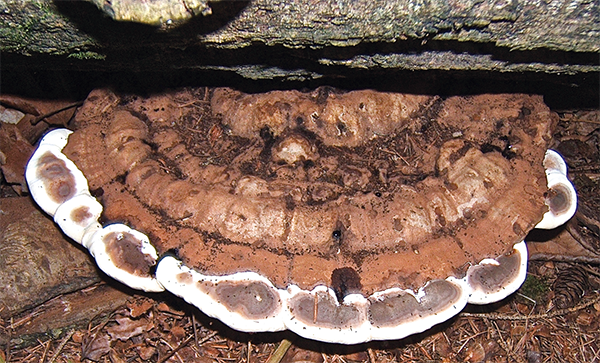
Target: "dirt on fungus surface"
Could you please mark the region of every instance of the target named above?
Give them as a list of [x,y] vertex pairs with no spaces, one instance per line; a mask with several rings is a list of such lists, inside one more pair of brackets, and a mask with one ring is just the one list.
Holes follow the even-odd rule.
[[[271,334],[239,334],[169,295],[147,297],[124,293],[104,284],[58,297],[34,309],[0,318],[0,337],[11,343],[0,344],[0,361],[13,362],[183,362],[257,362],[304,363],[381,362],[529,362],[576,363],[597,361],[600,348],[600,283],[599,256],[600,233],[593,227],[600,224],[597,212],[600,208],[600,111],[560,111],[560,122],[550,146],[562,153],[569,166],[569,174],[578,192],[581,211],[592,211],[578,221],[572,220],[560,234],[548,242],[560,246],[564,236],[573,236],[588,249],[588,256],[597,262],[585,263],[571,256],[569,249],[557,249],[554,256],[539,257],[540,261],[529,261],[528,279],[519,292],[500,303],[468,311],[430,331],[398,341],[376,342],[350,347],[307,341],[287,332]],[[22,181],[10,182],[0,178],[0,198],[18,198]],[[5,167],[24,169],[21,158],[10,159],[11,145],[0,143],[0,151],[7,155]],[[275,359],[276,349],[286,343],[281,339],[291,339],[292,346],[283,357]],[[28,345],[18,345],[13,342],[25,340],[24,336],[39,331],[47,335],[36,335]],[[27,119],[18,125],[21,130],[29,131],[34,127]],[[83,316],[83,323],[73,326],[73,314]],[[50,225],[48,233],[56,233],[57,227]],[[10,214],[11,210],[3,206],[2,211]],[[32,297],[40,292],[31,290]],[[572,223],[578,232],[573,234]],[[0,220],[8,215],[0,213]],[[88,251],[80,251],[84,257]]]
[[544,212],[545,176],[542,161],[558,118],[543,103],[540,96],[516,95],[486,95],[441,99],[436,97],[363,91],[343,92],[323,86],[313,92],[281,91],[249,95],[230,89],[185,89],[148,97],[120,96],[105,90],[93,91],[75,117],[74,130],[64,151],[87,176],[92,191],[103,203],[105,222],[122,221],[147,234],[160,252],[175,251],[186,264],[206,274],[229,274],[241,271],[255,271],[267,277],[280,289],[292,283],[308,290],[321,283],[331,287],[334,271],[348,272],[342,281],[352,278],[363,294],[392,287],[419,288],[428,280],[463,275],[469,264],[508,252],[540,220]]

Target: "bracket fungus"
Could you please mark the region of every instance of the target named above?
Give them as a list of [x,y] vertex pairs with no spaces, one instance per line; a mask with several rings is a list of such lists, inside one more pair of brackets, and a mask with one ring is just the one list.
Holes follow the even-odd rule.
[[533,228],[554,228],[572,217],[576,206],[576,193],[566,176],[566,165],[555,151],[547,150],[557,118],[536,95],[486,95],[446,98],[378,92],[369,90],[343,92],[324,87],[311,92],[277,91],[261,94],[247,94],[220,87],[203,96],[199,90],[187,89],[145,98],[118,95],[106,90],[93,91],[77,114],[73,132],[58,129],[45,136],[27,167],[26,176],[34,199],[71,238],[87,247],[107,274],[132,287],[152,292],[166,289],[237,330],[249,332],[290,330],[309,339],[348,344],[402,338],[425,330],[456,315],[467,303],[484,304],[501,300],[516,290],[524,281],[527,264],[526,234]]

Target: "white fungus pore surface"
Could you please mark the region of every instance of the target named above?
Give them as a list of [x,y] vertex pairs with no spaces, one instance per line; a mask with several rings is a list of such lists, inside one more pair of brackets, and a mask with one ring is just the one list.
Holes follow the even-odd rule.
[[[499,301],[517,290],[525,279],[527,263],[527,249],[524,241],[515,244],[512,253],[493,259],[485,259],[469,268],[464,278],[449,277],[444,280],[431,280],[417,291],[395,288],[377,291],[366,297],[359,293],[347,294],[341,302],[332,288],[320,285],[308,291],[291,283],[286,289],[278,288],[266,277],[257,273],[244,271],[224,276],[206,275],[192,269],[171,255],[159,257],[152,243],[145,234],[122,224],[114,224],[103,227],[98,222],[103,207],[90,194],[86,179],[76,166],[61,151],[66,144],[70,132],[66,130],[55,130],[46,135],[27,166],[26,177],[34,199],[49,215],[54,215],[56,223],[69,236],[89,249],[101,269],[110,276],[133,288],[148,291],[161,291],[165,289],[193,304],[209,316],[219,319],[234,329],[246,332],[280,331],[288,329],[306,338],[335,343],[354,344],[375,340],[399,339],[428,329],[434,325],[447,320],[461,311],[467,303],[484,304]],[[559,223],[563,223],[573,215],[576,202],[576,194],[566,175],[566,166],[557,153],[548,150],[545,163],[549,189],[557,192],[547,198],[549,209],[537,228],[553,228]],[[299,139],[287,145],[281,145],[279,157],[286,162],[295,162],[312,158],[314,152]]]

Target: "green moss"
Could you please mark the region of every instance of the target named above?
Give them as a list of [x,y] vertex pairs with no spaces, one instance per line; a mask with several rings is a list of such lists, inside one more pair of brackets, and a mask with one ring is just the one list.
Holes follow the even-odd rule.
[[[545,299],[547,295],[550,290],[550,287],[546,279],[541,279],[537,277],[532,275],[528,275],[524,283],[518,292],[522,295],[539,303]],[[531,301],[524,298],[520,298],[519,302],[527,303],[531,303]]]
[[83,51],[71,54],[70,55],[69,53],[68,58],[75,58],[81,60],[104,60],[106,59],[106,55],[100,54],[96,52],[90,51]]
[[14,1],[0,0],[0,8],[5,9],[0,14],[0,50],[4,52],[31,55],[37,53],[58,55],[71,53],[73,49],[83,49],[97,45],[94,39],[80,32],[68,18],[59,12],[53,2],[44,0]]

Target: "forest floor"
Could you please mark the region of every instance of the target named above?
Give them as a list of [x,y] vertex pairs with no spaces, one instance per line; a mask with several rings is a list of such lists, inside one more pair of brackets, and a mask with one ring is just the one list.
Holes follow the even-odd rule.
[[[561,120],[555,134],[554,147],[564,155],[569,165],[569,174],[578,192],[580,202],[579,217],[551,237],[559,245],[566,237],[583,246],[588,256],[573,256],[560,252],[533,255],[529,265],[527,280],[520,290],[505,300],[489,306],[470,306],[454,318],[423,333],[396,341],[379,341],[353,346],[320,343],[303,339],[290,332],[250,334],[236,332],[172,296],[134,293],[105,280],[85,289],[56,297],[32,309],[11,315],[0,315],[0,332],[5,338],[0,349],[0,363],[9,362],[144,362],[240,362],[299,363],[370,362],[600,362],[600,110],[556,110]],[[32,324],[42,320],[44,314],[68,314],[65,301],[79,301],[81,307],[112,298],[116,303],[73,324],[36,333]],[[15,198],[21,196],[18,186],[3,177],[0,184],[0,198]]]

